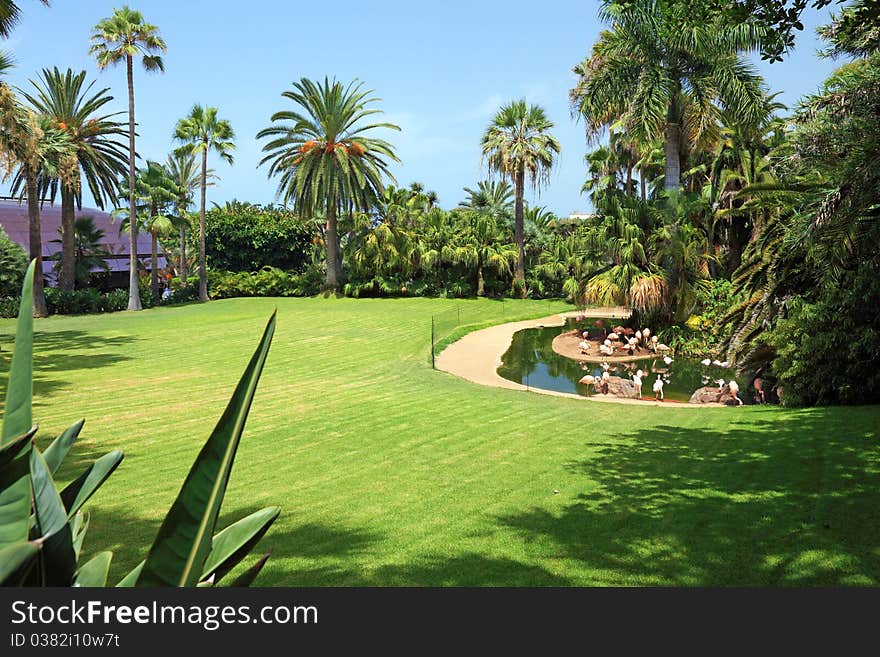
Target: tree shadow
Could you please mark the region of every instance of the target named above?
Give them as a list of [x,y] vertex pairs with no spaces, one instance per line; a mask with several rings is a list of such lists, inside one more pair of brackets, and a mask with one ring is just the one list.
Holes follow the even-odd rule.
[[[38,332],[34,334],[33,358],[34,380],[34,406],[46,406],[45,398],[51,397],[55,393],[71,385],[62,375],[71,371],[102,368],[131,359],[125,352],[128,346],[138,339],[131,336],[98,336],[84,331],[72,330]],[[0,335],[2,346],[0,353],[0,400],[5,396],[5,391],[8,384],[8,374],[14,346],[14,335]]]
[[583,477],[584,491],[558,513],[537,509],[497,518],[500,524],[518,531],[525,541],[548,540],[563,556],[598,574],[599,583],[650,585],[763,586],[804,585],[876,585],[880,579],[880,452],[877,441],[876,408],[848,408],[844,427],[841,410],[816,409],[774,418],[772,426],[733,421],[726,431],[659,426],[620,436],[620,441],[601,445],[596,456],[566,465],[571,472]]

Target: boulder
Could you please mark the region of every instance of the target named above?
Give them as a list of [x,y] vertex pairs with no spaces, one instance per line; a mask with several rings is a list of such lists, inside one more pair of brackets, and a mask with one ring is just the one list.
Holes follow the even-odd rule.
[[701,387],[694,392],[688,402],[694,404],[719,403],[731,406],[738,406],[741,402],[731,392],[726,386],[724,388],[714,387]]
[[[612,376],[607,380],[608,386],[608,394],[618,397],[625,398],[639,398],[639,387],[632,380],[616,376]],[[601,379],[597,379],[596,384],[597,391],[600,391],[603,383]]]

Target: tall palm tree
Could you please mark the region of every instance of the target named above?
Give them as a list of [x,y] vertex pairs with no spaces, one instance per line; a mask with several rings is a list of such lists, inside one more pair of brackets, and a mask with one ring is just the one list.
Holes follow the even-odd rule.
[[391,145],[384,140],[365,136],[368,131],[378,128],[400,130],[398,126],[388,123],[363,123],[364,119],[382,111],[368,106],[379,100],[357,80],[347,85],[325,77],[323,84],[304,78],[292,84],[295,89],[281,93],[283,97],[294,102],[296,109],[276,112],[271,118],[273,125],[260,131],[257,138],[271,138],[262,148],[266,155],[259,164],[270,163],[268,177],[279,176],[278,196],[303,216],[311,218],[322,211],[326,218],[325,238],[327,266],[325,284],[326,290],[335,290],[339,285],[342,264],[337,225],[338,214],[343,211],[368,211],[383,191],[383,175],[395,182],[388,168],[389,160],[399,161]]
[[[37,112],[46,115],[55,121],[58,129],[67,132],[79,164],[81,175],[85,180],[98,207],[103,210],[107,201],[114,204],[119,188],[119,179],[125,170],[127,154],[119,138],[128,134],[124,124],[114,119],[122,112],[103,114],[101,109],[113,99],[106,88],[91,94],[94,81],[85,86],[86,71],[76,74],[69,68],[64,74],[57,68],[44,69],[38,81],[31,80],[35,93],[21,92],[23,96]],[[53,203],[59,187],[61,198],[61,254],[58,286],[64,290],[73,290],[76,280],[75,225],[75,208],[82,209],[81,184],[73,187],[59,184],[59,179],[43,176],[41,180],[42,194],[48,191]]]
[[[179,226],[180,251],[179,258],[178,274],[184,287],[188,285],[188,276],[186,254],[186,232],[189,225],[188,210],[193,201],[195,190],[199,188],[201,180],[201,174],[197,159],[193,153],[184,153],[172,152],[167,158],[165,167],[169,177],[174,183],[176,195],[175,203]],[[208,169],[208,180],[216,178],[212,169]]]
[[22,105],[7,85],[0,83],[0,159],[21,168],[24,181],[24,192],[27,199],[29,227],[29,257],[36,262],[36,275],[34,281],[34,316],[45,317],[48,313],[43,288],[42,243],[40,218],[39,177],[41,173],[59,177],[65,184],[76,185],[78,176],[78,165],[67,132],[60,130],[47,117],[38,115]]
[[208,172],[207,159],[209,151],[213,151],[229,164],[233,163],[234,140],[235,136],[231,125],[227,120],[219,119],[217,115],[218,111],[217,107],[205,107],[195,104],[188,116],[177,123],[174,138],[184,144],[178,151],[182,154],[201,154],[201,178],[200,182],[201,194],[199,229],[199,296],[201,301],[208,301],[206,259],[206,189],[208,185]]
[[538,105],[529,106],[524,99],[502,106],[484,133],[481,144],[482,152],[491,170],[512,181],[515,190],[514,209],[515,215],[514,234],[518,255],[514,279],[521,287],[521,292],[525,297],[525,257],[523,227],[524,189],[527,177],[535,189],[548,181],[550,170],[561,147],[557,139],[548,132],[555,125],[548,119],[544,110]]
[[166,44],[158,33],[158,27],[145,22],[141,13],[125,6],[121,9],[115,9],[112,16],[104,19],[96,25],[90,38],[92,45],[88,53],[94,56],[100,69],[125,62],[127,75],[128,94],[129,134],[128,172],[130,220],[129,224],[130,248],[129,310],[142,310],[138,284],[137,235],[135,188],[136,165],[135,130],[135,108],[133,70],[134,57],[138,57],[146,71],[164,71],[164,64],[159,53],[166,51]]
[[509,275],[512,265],[516,262],[517,254],[515,247],[506,240],[504,225],[497,217],[490,214],[465,210],[460,213],[460,225],[453,240],[442,247],[441,255],[443,260],[451,263],[460,264],[473,269],[475,276],[475,287],[477,296],[485,296],[485,282],[484,273],[487,268]]
[[664,185],[667,190],[678,190],[680,185],[683,145],[694,143],[708,131],[717,129],[719,115],[723,109],[730,109],[747,119],[760,113],[764,98],[761,80],[756,71],[740,54],[760,49],[763,31],[749,21],[733,25],[721,21],[695,23],[684,4],[674,5],[656,0],[634,0],[624,4],[605,2],[599,16],[612,26],[602,32],[589,57],[572,69],[579,79],[569,95],[574,113],[585,119],[588,135],[594,139],[619,118],[631,139],[647,144],[660,136],[665,139],[666,171]]

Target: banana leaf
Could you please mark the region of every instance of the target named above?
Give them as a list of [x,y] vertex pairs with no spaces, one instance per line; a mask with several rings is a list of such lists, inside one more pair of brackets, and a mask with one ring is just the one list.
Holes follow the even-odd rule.
[[50,471],[53,475],[57,472],[58,468],[82,430],[85,420],[81,419],[66,430],[51,443],[44,453],[44,457],[49,467]]
[[227,586],[230,587],[249,587],[253,582],[261,571],[270,557],[270,553],[267,553],[253,566],[237,577]]
[[205,563],[201,577],[203,579],[214,576],[214,581],[218,582],[242,560],[246,557],[280,514],[280,507],[267,507],[251,514],[224,529],[214,536],[210,553]]
[[113,472],[123,459],[123,452],[115,450],[103,456],[92,464],[75,480],[63,489],[60,495],[63,504],[67,511],[68,518],[72,518],[82,506]]
[[113,553],[109,551],[102,551],[78,569],[73,585],[76,587],[105,587],[106,585]]
[[11,544],[0,550],[0,585],[8,585],[12,584],[6,580],[16,573],[20,572],[28,563],[36,557],[40,549],[38,544],[28,541],[24,541],[19,543]]
[[26,433],[33,426],[32,417],[32,409],[33,373],[32,368],[33,340],[33,286],[35,261],[32,261],[27,270],[23,284],[17,324],[14,350],[9,372],[8,387],[6,393],[4,418],[0,435],[0,450]]
[[39,555],[41,584],[49,586],[70,586],[76,569],[76,556],[73,545],[72,531],[65,509],[43,456],[36,447],[32,447],[30,454],[30,468],[33,485],[33,497],[35,524],[33,530],[35,539],[42,542],[42,549]]

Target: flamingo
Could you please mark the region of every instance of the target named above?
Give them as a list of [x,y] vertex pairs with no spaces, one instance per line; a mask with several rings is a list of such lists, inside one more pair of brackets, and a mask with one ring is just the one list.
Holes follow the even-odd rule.
[[663,392],[663,388],[664,384],[662,379],[659,375],[655,381],[653,385],[653,390],[655,393],[655,400],[663,400],[664,396]]
[[671,351],[671,348],[664,344],[660,343],[656,345],[656,350],[658,351],[662,351],[666,352]]
[[594,384],[595,382],[595,377],[591,375],[585,375],[585,376],[581,378],[579,382],[583,384],[590,385]]
[[709,366],[710,365],[712,361],[708,358],[704,358],[706,359],[701,360],[701,365],[705,366]]
[[723,378],[719,378],[721,379],[716,380],[716,382],[719,388],[723,388],[725,384],[725,380]]
[[664,356],[663,359],[664,363],[667,365],[671,364],[673,361],[673,359],[667,355],[668,356]]
[[607,338],[610,340],[615,341],[619,339],[618,333],[614,332],[613,332],[608,334]]
[[712,364],[716,366],[721,366],[721,361],[720,361],[717,359],[716,359],[712,361]]
[[643,338],[647,341],[651,334],[651,332],[649,328],[644,328],[642,332]]
[[720,363],[719,366],[723,368],[728,368],[730,364],[729,361],[725,360]]

